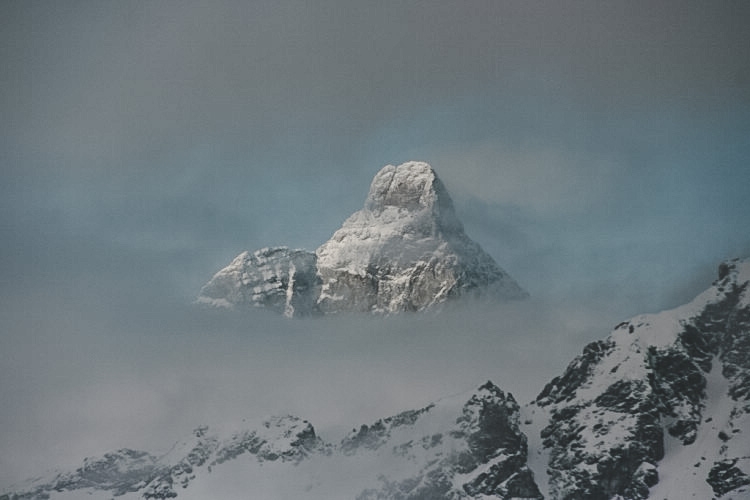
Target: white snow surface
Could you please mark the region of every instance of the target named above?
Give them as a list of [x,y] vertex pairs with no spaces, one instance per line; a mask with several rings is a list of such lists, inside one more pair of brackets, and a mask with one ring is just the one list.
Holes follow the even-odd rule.
[[[706,479],[713,463],[727,457],[728,447],[722,454],[722,442],[718,436],[718,432],[732,426],[731,412],[738,405],[727,396],[728,382],[721,374],[719,363],[715,363],[707,379],[707,397],[701,425],[698,430],[698,437],[692,445],[686,446],[669,434],[665,434],[665,458],[658,464],[659,483],[650,489],[650,499],[661,500],[665,498],[704,499],[716,497]],[[744,439],[730,441],[733,451],[741,451],[750,452],[750,442],[745,434]],[[744,429],[749,429],[746,416]]]
[[[576,400],[582,402],[592,400],[604,390],[619,380],[636,380],[647,376],[647,370],[645,354],[649,347],[661,348],[674,346],[683,327],[704,311],[707,305],[718,302],[726,296],[728,286],[718,281],[689,303],[660,313],[639,315],[617,326],[607,339],[614,341],[615,345],[612,354],[605,356],[596,366],[595,371],[589,379],[590,383],[583,386],[577,393]],[[730,261],[732,267],[728,277],[729,282],[740,285],[750,280],[750,259]],[[739,307],[750,305],[750,294],[746,290],[741,297]]]

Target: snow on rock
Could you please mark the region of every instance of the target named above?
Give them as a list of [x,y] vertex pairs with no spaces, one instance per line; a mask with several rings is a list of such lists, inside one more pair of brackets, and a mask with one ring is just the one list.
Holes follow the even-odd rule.
[[0,495],[1,500],[40,500],[49,498],[52,493],[62,493],[76,491],[106,491],[111,492],[109,496],[120,496],[140,490],[157,477],[165,472],[167,468],[159,462],[157,458],[145,452],[128,449],[121,449],[99,457],[83,459],[83,465],[74,471],[68,472],[54,473],[51,477],[44,477],[36,479],[20,487],[20,492]]
[[197,302],[218,307],[232,308],[236,306],[250,306],[267,308],[289,316],[302,316],[312,314],[315,309],[315,298],[319,289],[319,280],[317,275],[315,254],[302,250],[291,250],[286,247],[263,248],[252,253],[246,251],[237,256],[230,265],[220,271],[202,288]]
[[526,297],[526,293],[480,246],[466,235],[445,187],[429,164],[409,161],[399,166],[387,165],[374,177],[363,209],[351,215],[326,243],[320,246],[314,254],[300,250],[291,251],[284,247],[242,253],[228,266],[215,275],[201,290],[198,302],[220,307],[251,306],[267,307],[291,317],[319,313],[359,312],[388,313],[425,310],[453,298],[467,296],[506,300]]
[[369,454],[379,457],[380,462],[388,465],[388,470],[379,480],[380,484],[363,491],[357,499],[403,498],[407,499],[428,498],[432,499],[475,498],[542,498],[531,472],[527,466],[527,443],[525,435],[519,430],[519,407],[512,395],[505,393],[489,381],[482,386],[466,400],[465,396],[448,398],[420,410],[403,413],[356,430],[341,443],[341,450],[346,454]]
[[747,289],[750,276],[750,260],[736,260],[721,264],[718,279],[709,289],[687,305],[657,314],[639,316],[617,326],[607,339],[589,344],[560,377],[552,379],[531,406],[549,411],[549,419],[539,433],[549,456],[547,467],[550,497],[564,499],[638,499],[734,497],[750,496],[750,376],[750,297]]
[[318,302],[322,312],[355,311],[369,311],[385,313],[425,309],[457,296],[490,296],[505,299],[523,298],[526,293],[494,261],[477,243],[468,238],[456,216],[451,198],[433,169],[427,163],[409,162],[399,166],[387,165],[375,176],[363,209],[350,216],[332,238],[317,250],[319,272],[322,280],[322,292]]
[[0,496],[1,500],[35,500],[68,498],[68,493],[80,495],[70,498],[97,496],[103,492],[109,492],[103,498],[113,497],[151,499],[165,499],[183,496],[197,477],[211,473],[212,469],[239,458],[253,458],[245,462],[259,466],[267,462],[287,463],[292,466],[315,454],[324,455],[329,452],[328,448],[318,436],[310,423],[293,416],[284,416],[267,419],[254,428],[232,432],[225,436],[210,431],[208,426],[197,427],[190,436],[178,442],[164,455],[157,457],[142,451],[125,449],[96,458],[86,458],[81,467],[72,472],[57,474],[50,478],[43,478],[23,487],[20,491]]

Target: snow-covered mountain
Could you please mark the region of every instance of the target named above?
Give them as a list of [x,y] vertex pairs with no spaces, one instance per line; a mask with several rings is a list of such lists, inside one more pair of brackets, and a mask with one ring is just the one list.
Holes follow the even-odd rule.
[[356,428],[338,444],[326,443],[308,422],[292,416],[274,418],[233,432],[215,432],[203,426],[163,456],[127,449],[85,460],[77,470],[37,479],[0,496],[0,500],[145,498],[222,499],[259,498],[362,499],[497,499],[617,500],[750,499],[750,263],[749,259],[724,262],[713,285],[690,303],[666,312],[638,316],[616,326],[607,338],[587,345],[562,374],[549,382],[535,399],[524,406],[490,382],[467,394],[452,397]]
[[552,380],[526,410],[536,414],[538,429],[531,427],[526,431],[541,440],[538,446],[548,457],[546,464],[550,497],[557,499],[625,499],[750,498],[750,289],[750,260],[736,260],[721,264],[718,278],[711,287],[688,304],[662,313],[638,316],[618,325],[606,339],[589,344],[562,375]]
[[338,231],[314,253],[280,247],[242,253],[228,266],[217,273],[201,290],[197,302],[222,307],[266,307],[289,316],[351,312],[389,313],[425,310],[452,298],[468,296],[516,299],[525,297],[526,293],[479,245],[468,237],[455,213],[452,201],[443,184],[429,165],[421,162],[409,162],[398,166],[387,165],[373,179],[364,207],[350,216]]

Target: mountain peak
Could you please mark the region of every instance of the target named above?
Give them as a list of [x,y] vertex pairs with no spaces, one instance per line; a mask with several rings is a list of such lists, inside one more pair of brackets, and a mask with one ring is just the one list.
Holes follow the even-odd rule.
[[365,203],[364,210],[376,214],[381,214],[389,210],[398,212],[403,217],[422,215],[428,219],[432,219],[436,224],[435,230],[463,231],[462,225],[456,216],[453,203],[445,187],[433,168],[427,163],[415,161],[410,161],[397,166],[387,165],[376,174],[373,180]]
[[242,254],[203,287],[198,302],[224,307],[249,305],[272,308],[289,316],[351,312],[395,313],[405,311],[421,311],[460,296],[485,297],[503,300],[524,298],[527,294],[479,245],[468,237],[456,215],[452,201],[444,185],[430,165],[424,162],[410,161],[397,166],[387,165],[375,175],[363,208],[350,216],[328,241],[314,252],[292,251],[283,247]]

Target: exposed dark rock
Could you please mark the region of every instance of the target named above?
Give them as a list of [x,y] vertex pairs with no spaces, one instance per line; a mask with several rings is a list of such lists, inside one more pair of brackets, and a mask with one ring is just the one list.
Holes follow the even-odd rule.
[[[717,496],[721,496],[739,488],[750,485],[750,477],[736,466],[737,459],[731,459],[715,462],[709,474],[707,481],[711,486]],[[747,491],[750,492],[750,487]]]
[[[519,408],[514,398],[489,382],[477,390],[462,407],[455,421],[454,427],[447,432],[447,436],[436,434],[425,436],[424,442],[430,441],[430,445],[424,449],[434,451],[433,457],[417,475],[396,481],[381,477],[382,487],[364,490],[357,498],[362,499],[421,499],[440,500],[489,497],[502,499],[519,497],[541,499],[538,487],[527,465],[527,449],[526,438],[518,427],[518,416]],[[386,429],[395,429],[384,420],[357,434],[362,439],[375,429],[376,444],[388,439]],[[406,426],[414,425],[418,419],[429,418],[431,407],[428,412],[402,414],[396,419]],[[408,457],[408,452],[414,445],[414,439],[392,447],[396,455]],[[454,488],[457,475],[465,475],[469,479],[458,489]],[[375,449],[382,448],[381,443]]]
[[387,442],[392,429],[407,425],[412,425],[420,416],[431,409],[433,404],[419,410],[406,411],[394,416],[379,420],[371,425],[362,425],[358,431],[356,430],[342,440],[339,448],[346,454],[352,454],[362,448],[372,450],[376,450]]
[[141,485],[146,484],[163,470],[155,458],[146,452],[128,449],[122,449],[112,453],[108,453],[100,458],[91,458],[84,460],[84,465],[71,474],[60,475],[51,488],[57,491],[69,491],[84,488],[90,488],[113,491],[114,495],[119,496],[132,491],[137,491]]
[[576,391],[581,385],[590,376],[592,367],[611,351],[614,345],[611,341],[601,340],[589,344],[584,348],[583,353],[572,361],[562,376],[556,377],[545,386],[541,393],[537,396],[536,401],[542,406],[552,403],[558,403],[565,400],[569,400],[573,398]]
[[[718,360],[723,374],[729,381],[728,396],[740,403],[746,401],[750,392],[750,309],[746,295],[747,281],[737,282],[740,270],[734,262],[721,267],[720,277],[714,288],[697,299],[700,309],[688,307],[686,316],[674,318],[670,315],[645,315],[618,325],[607,340],[590,344],[568,367],[561,377],[553,379],[537,398],[536,404],[549,409],[550,421],[541,431],[543,444],[551,453],[548,467],[552,498],[589,499],[619,497],[631,500],[648,498],[650,489],[658,483],[658,464],[664,457],[664,437],[666,431],[686,446],[695,444],[707,404],[707,375]],[[732,422],[742,422],[750,408],[750,404],[738,404],[731,409],[729,429],[719,431],[719,437],[725,444],[717,451],[728,458],[711,472],[714,479],[727,476],[729,485],[743,483],[742,469],[750,462],[745,456],[731,459],[732,453],[743,452],[730,444],[737,429]],[[658,331],[654,325],[666,325]]]
[[670,435],[678,438],[685,444],[691,444],[696,438],[697,428],[701,421],[702,402],[705,396],[706,380],[698,363],[683,351],[676,349],[664,349],[660,350],[652,347],[648,352],[648,358],[652,370],[649,375],[651,384],[659,402],[659,408],[663,414],[676,419],[667,429]]

